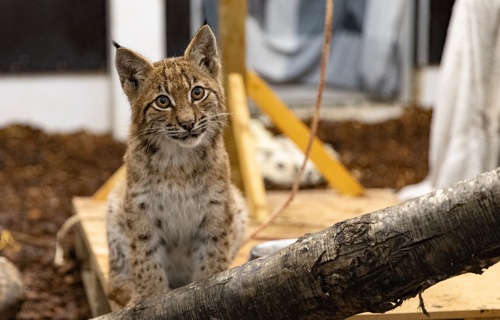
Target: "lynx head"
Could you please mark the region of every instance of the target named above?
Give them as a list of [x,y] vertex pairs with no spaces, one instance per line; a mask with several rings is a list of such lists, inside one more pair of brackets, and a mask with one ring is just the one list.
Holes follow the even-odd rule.
[[183,147],[191,148],[197,146],[209,136],[213,136],[221,133],[225,122],[225,106],[223,92],[220,80],[220,66],[215,37],[208,25],[204,25],[200,28],[191,41],[183,56],[167,59],[153,63],[141,55],[129,49],[121,47],[115,43],[117,50],[115,63],[122,87],[130,102],[132,110],[132,120],[130,132],[130,136],[146,140],[150,144],[156,144],[166,141],[176,142]]

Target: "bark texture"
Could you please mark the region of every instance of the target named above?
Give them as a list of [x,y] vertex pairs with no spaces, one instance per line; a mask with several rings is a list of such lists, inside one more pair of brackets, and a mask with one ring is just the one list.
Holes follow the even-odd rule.
[[388,311],[398,306],[406,299],[413,297],[435,283],[466,272],[481,273],[483,269],[500,260],[500,168],[413,200],[339,223],[317,233],[305,235],[294,244],[273,254],[146,301],[136,306],[118,311],[100,318],[104,319],[343,319],[349,316],[366,311],[380,313]]

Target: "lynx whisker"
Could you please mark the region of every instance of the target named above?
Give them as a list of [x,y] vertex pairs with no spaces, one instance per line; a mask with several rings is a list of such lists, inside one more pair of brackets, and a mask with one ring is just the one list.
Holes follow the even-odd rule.
[[218,120],[220,121],[214,120],[212,120],[211,123],[215,124],[222,127],[229,127],[229,125],[226,121]]
[[232,115],[232,113],[225,112],[223,113],[219,113],[208,115],[205,117],[208,119],[212,119],[220,117],[224,117]]
[[137,135],[138,137],[142,137],[150,135],[154,135],[154,134],[158,133],[158,129],[156,128],[147,128],[149,129],[144,129],[138,132]]

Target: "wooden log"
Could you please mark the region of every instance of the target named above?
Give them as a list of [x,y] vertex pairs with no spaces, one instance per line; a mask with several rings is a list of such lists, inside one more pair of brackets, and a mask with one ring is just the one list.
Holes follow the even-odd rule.
[[4,257],[0,257],[0,320],[14,319],[17,312],[20,310],[21,304],[24,299],[24,293],[22,277],[18,269],[8,260]]
[[469,272],[478,273],[500,260],[500,168],[404,203],[338,223],[322,231],[302,237],[294,244],[265,258],[258,259],[210,278],[188,285],[163,295],[150,298],[137,305],[104,316],[99,319],[292,319],[344,319],[349,316],[367,311],[381,313],[394,309],[407,299],[415,296],[434,284],[451,277]]

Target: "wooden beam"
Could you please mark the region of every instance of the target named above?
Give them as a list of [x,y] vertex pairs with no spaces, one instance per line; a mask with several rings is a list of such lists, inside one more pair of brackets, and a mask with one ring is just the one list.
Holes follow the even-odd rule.
[[[246,68],[245,35],[245,20],[247,13],[247,4],[246,0],[218,0],[219,12],[219,38],[220,52],[223,69],[223,77],[224,87],[227,93],[227,84],[228,74],[233,73],[238,73],[244,76]],[[243,188],[243,183],[239,164],[241,161],[238,157],[235,144],[235,139],[233,135],[231,119],[229,125],[225,132],[225,144],[230,160],[233,183],[241,189]]]
[[[259,107],[264,112],[270,117],[274,124],[298,146],[303,151],[305,151],[308,141],[310,133],[306,125],[295,116],[287,107],[284,103],[267,85],[256,73],[249,71],[246,74],[247,91],[250,97]],[[331,187],[340,192],[353,195],[359,195],[364,191],[361,185],[340,162],[331,156],[326,150],[322,142],[317,138],[315,138],[311,149],[310,158],[327,181]]]
[[236,144],[236,150],[238,154],[241,175],[242,175],[244,188],[250,213],[250,217],[258,221],[262,221],[267,216],[268,212],[266,201],[265,189],[261,174],[256,162],[256,156],[254,142],[250,130],[250,116],[247,103],[247,98],[245,90],[245,86],[242,75],[237,73],[231,73],[228,79],[228,100],[229,110],[232,115],[232,124],[233,134]]
[[246,0],[219,0],[219,41],[220,45],[222,62],[224,71],[224,82],[227,82],[228,75],[231,73],[245,74],[246,66],[245,35],[245,21],[247,13],[247,4]]

